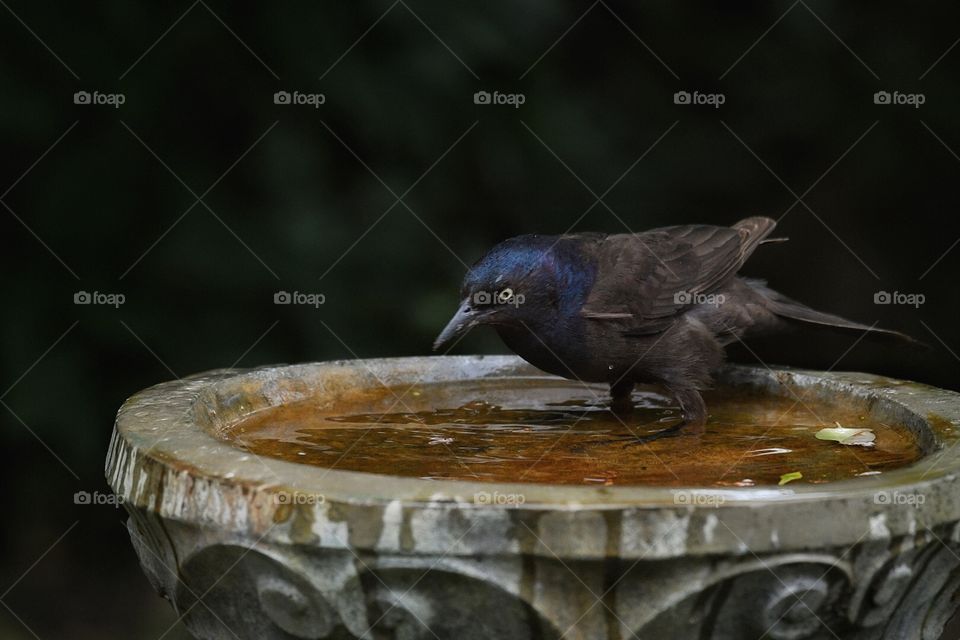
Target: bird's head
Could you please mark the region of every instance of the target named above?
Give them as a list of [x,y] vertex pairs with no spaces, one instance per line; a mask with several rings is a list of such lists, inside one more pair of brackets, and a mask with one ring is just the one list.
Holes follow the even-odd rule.
[[468,270],[461,288],[459,308],[435,341],[433,347],[435,351],[466,333],[479,324],[521,327],[542,320],[556,305],[556,282],[554,256],[552,250],[555,238],[548,236],[526,235],[512,238],[497,245]]

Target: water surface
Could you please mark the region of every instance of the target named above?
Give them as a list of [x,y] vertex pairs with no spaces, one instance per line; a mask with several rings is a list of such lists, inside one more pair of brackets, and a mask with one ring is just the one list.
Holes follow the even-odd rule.
[[[664,437],[645,441],[680,422],[679,412],[671,399],[652,391],[634,392],[635,410],[627,415],[611,412],[605,387],[549,378],[505,378],[360,391],[331,405],[329,400],[312,399],[261,410],[232,426],[223,434],[237,446],[255,454],[320,467],[432,479],[591,485],[746,486],[777,484],[783,474],[801,472],[803,478],[792,483],[822,483],[885,472],[918,460],[921,451],[906,428],[880,423],[854,409],[802,396],[781,398],[720,388],[705,394],[710,415],[704,435]],[[817,431],[836,422],[844,426],[872,429],[877,435],[874,447],[847,446],[814,438]]]

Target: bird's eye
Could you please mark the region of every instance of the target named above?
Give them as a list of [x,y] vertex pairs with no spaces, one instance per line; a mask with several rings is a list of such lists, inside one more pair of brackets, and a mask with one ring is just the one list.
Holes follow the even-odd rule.
[[500,291],[498,295],[498,301],[501,303],[507,303],[512,299],[514,294],[512,288],[507,288]]

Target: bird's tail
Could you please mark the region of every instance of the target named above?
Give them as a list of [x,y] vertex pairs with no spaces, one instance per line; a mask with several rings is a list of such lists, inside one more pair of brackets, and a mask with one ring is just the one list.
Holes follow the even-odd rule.
[[801,303],[787,297],[767,287],[765,282],[760,280],[748,279],[746,283],[765,298],[769,310],[774,314],[782,318],[825,327],[865,332],[880,336],[887,336],[909,343],[919,345],[923,344],[907,334],[893,330],[886,329],[849,320],[839,316],[815,310]]

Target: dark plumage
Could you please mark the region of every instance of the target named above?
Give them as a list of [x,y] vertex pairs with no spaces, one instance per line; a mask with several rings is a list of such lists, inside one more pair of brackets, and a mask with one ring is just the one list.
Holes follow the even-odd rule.
[[628,403],[634,383],[660,383],[673,393],[681,406],[686,424],[698,429],[705,423],[706,409],[699,391],[710,386],[712,374],[724,360],[724,346],[749,334],[778,329],[792,321],[909,337],[810,309],[766,287],[765,282],[736,276],[743,264],[772,231],[776,221],[765,217],[749,217],[730,227],[691,225],[667,227],[636,234],[588,233],[558,236],[523,235],[501,242],[468,271],[461,290],[461,307],[434,343],[435,350],[480,324],[492,325],[509,348],[535,366],[550,373],[587,382],[609,382],[615,404]]

